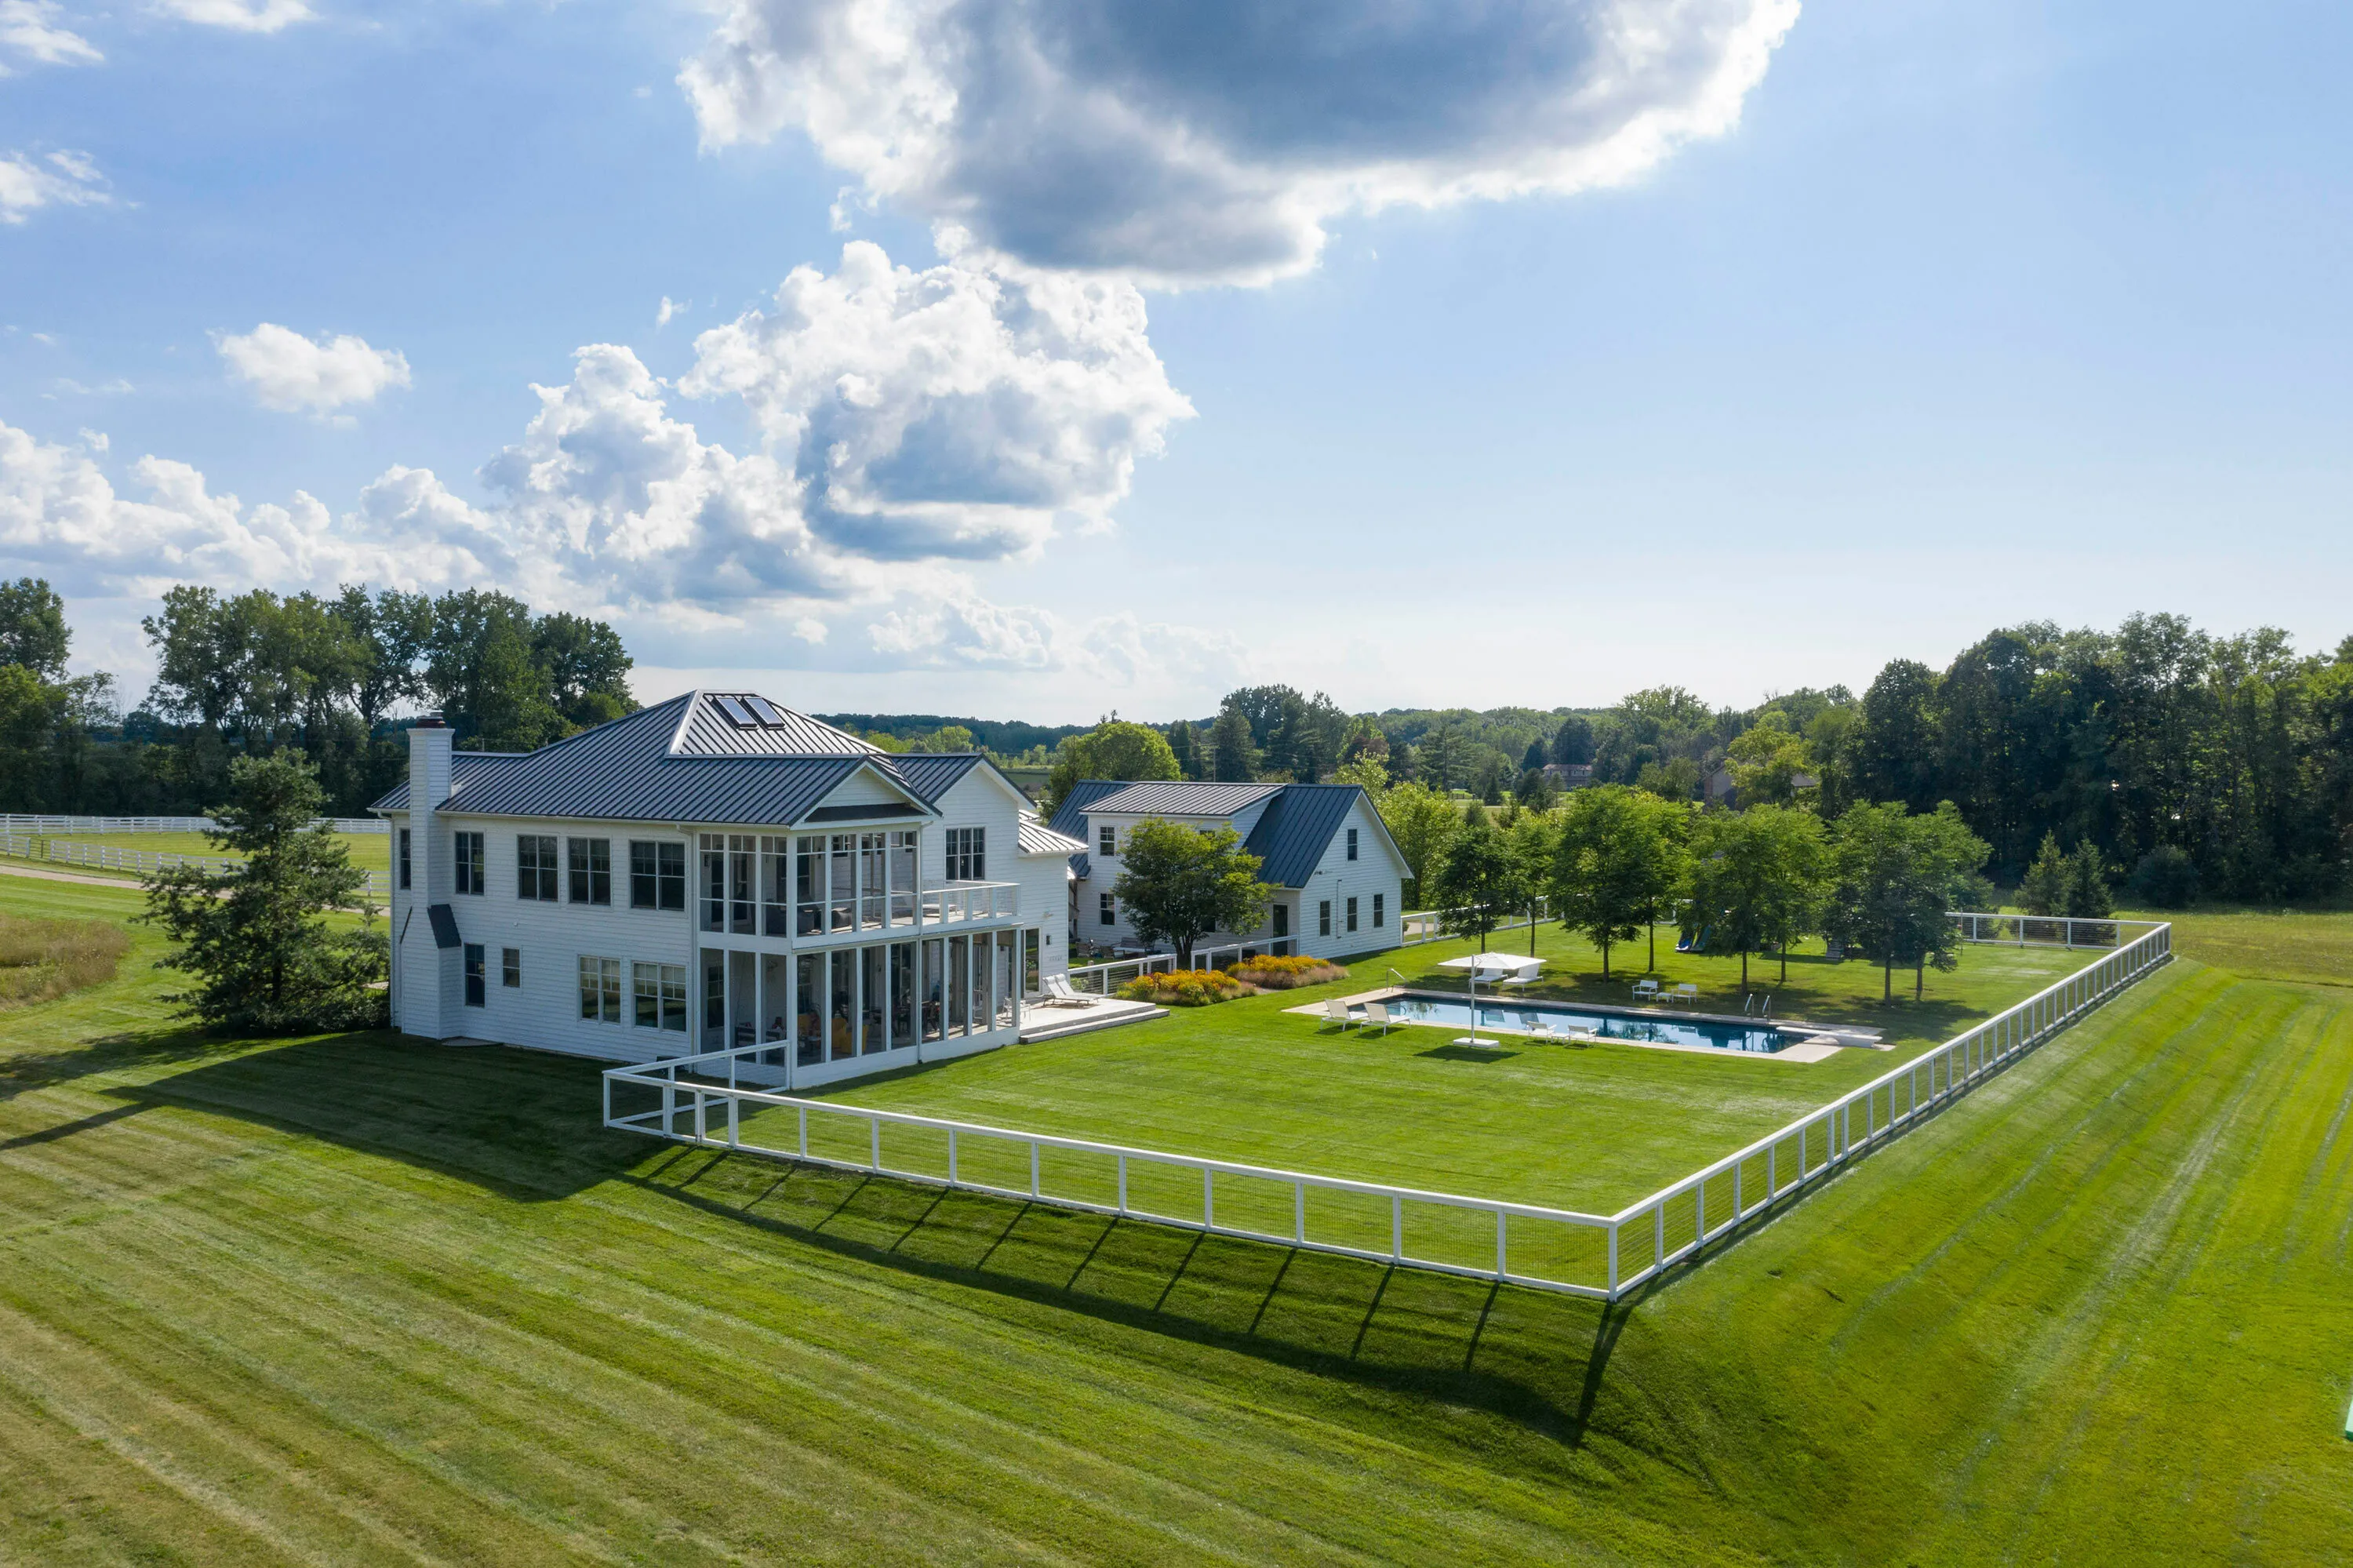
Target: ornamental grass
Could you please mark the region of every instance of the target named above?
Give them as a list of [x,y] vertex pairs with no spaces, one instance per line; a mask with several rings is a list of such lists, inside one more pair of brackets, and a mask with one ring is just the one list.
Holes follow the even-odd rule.
[[1348,971],[1343,967],[1317,958],[1303,956],[1265,956],[1246,959],[1234,967],[1232,973],[1261,990],[1290,990],[1346,979]]
[[14,1007],[48,1001],[114,978],[120,959],[129,948],[130,938],[120,927],[105,921],[28,918],[0,914],[0,1007]]
[[1123,985],[1118,993],[1122,998],[1166,1006],[1203,1006],[1257,992],[1258,987],[1231,974],[1212,969],[1150,972]]

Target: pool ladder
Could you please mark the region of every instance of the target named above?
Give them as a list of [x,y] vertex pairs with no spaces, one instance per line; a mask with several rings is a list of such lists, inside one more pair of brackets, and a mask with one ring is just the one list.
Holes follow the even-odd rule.
[[1773,998],[1772,993],[1763,993],[1761,1008],[1758,1004],[1758,993],[1748,993],[1744,999],[1744,1017],[1755,1016],[1763,1021],[1768,1021]]

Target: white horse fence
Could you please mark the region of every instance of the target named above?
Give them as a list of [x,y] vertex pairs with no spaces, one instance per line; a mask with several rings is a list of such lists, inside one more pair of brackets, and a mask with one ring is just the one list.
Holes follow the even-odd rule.
[[[142,874],[169,868],[191,865],[217,874],[243,863],[232,857],[137,850],[109,845],[85,844],[13,832],[0,833],[0,856],[92,869]],[[373,898],[386,893],[385,877],[372,871],[365,873],[364,892]]]
[[603,1076],[605,1125],[679,1141],[1406,1266],[1615,1301],[1772,1206],[1788,1202],[1874,1145],[1892,1139],[2170,959],[2170,926],[2161,924],[2073,975],[1793,1123],[1611,1215],[1592,1214],[1536,1204],[1415,1189],[799,1097],[759,1086],[782,1080],[776,1046],[754,1046],[610,1069]]
[[[195,833],[214,831],[218,825],[215,820],[205,816],[140,816],[121,817],[0,813],[0,833],[40,836],[83,834],[108,835],[157,832]],[[357,835],[388,833],[390,824],[383,818],[319,819],[338,832]]]

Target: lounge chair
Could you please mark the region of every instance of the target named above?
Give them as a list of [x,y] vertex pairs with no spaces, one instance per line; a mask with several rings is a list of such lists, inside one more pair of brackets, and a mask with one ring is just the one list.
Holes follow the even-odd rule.
[[1065,974],[1046,977],[1044,983],[1045,1005],[1092,1007],[1098,999],[1076,993]]
[[1523,1017],[1524,1032],[1532,1038],[1556,1038],[1556,1033],[1547,1018],[1540,1014],[1527,1014]]
[[1363,1004],[1350,1002],[1339,997],[1326,1000],[1324,1006],[1325,1021],[1345,1028],[1362,1020]]
[[1679,1001],[1697,1001],[1699,995],[1699,991],[1695,984],[1687,982],[1675,985],[1671,991],[1663,993]]
[[1660,984],[1656,980],[1647,979],[1633,983],[1632,995],[1634,1001],[1656,1000],[1662,993]]
[[1363,1023],[1367,1029],[1377,1022],[1384,1035],[1393,1024],[1399,1021],[1398,1011],[1387,1001],[1376,1001],[1363,1004]]

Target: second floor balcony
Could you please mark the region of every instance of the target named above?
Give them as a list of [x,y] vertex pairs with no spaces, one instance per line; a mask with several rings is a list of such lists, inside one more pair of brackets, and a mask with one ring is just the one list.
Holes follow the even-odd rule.
[[702,834],[698,924],[707,932],[787,938],[797,946],[881,932],[916,932],[945,927],[1010,923],[1019,918],[1018,884],[975,878],[924,881],[920,873],[919,838],[913,831],[894,831],[810,835]]

